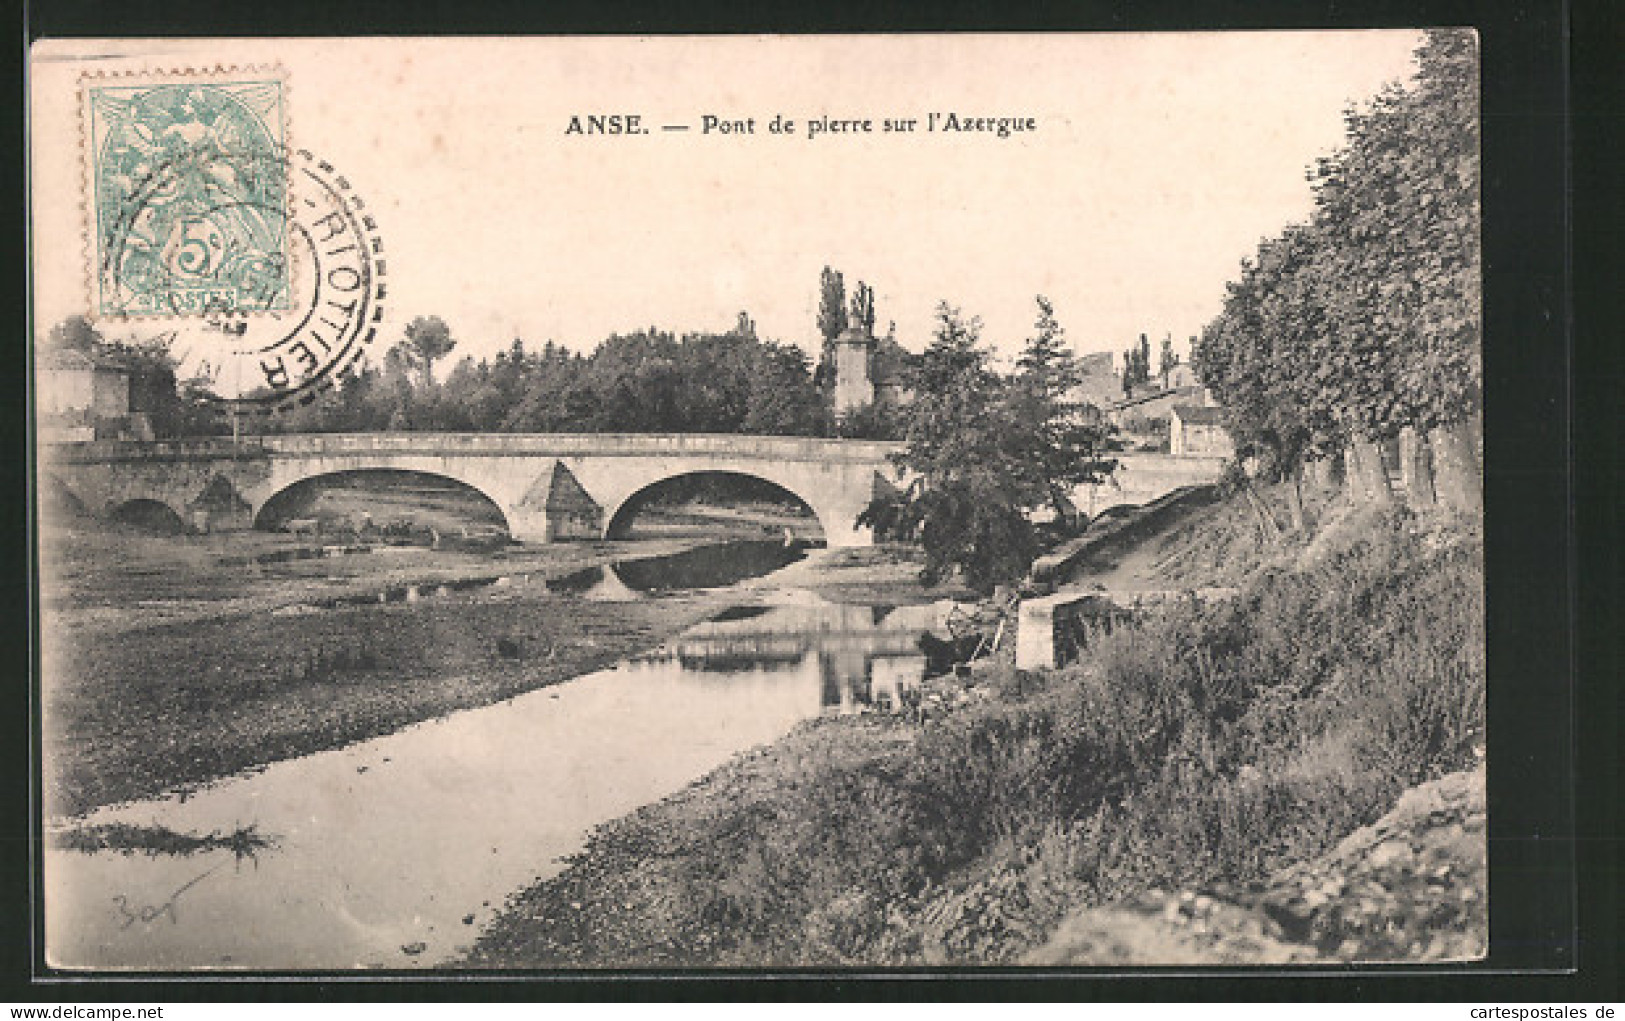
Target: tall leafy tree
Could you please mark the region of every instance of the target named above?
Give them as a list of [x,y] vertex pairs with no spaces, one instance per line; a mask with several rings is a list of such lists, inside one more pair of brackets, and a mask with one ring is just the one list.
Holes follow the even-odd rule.
[[1149,382],[1151,377],[1150,362],[1150,346],[1147,334],[1141,333],[1137,343],[1124,351],[1123,388],[1125,395],[1131,394],[1133,388]]
[[405,329],[405,340],[412,363],[422,374],[425,386],[432,387],[434,382],[433,366],[435,362],[450,354],[456,344],[446,323],[438,316],[420,316],[413,319]]
[[1428,437],[1441,478],[1438,492],[1451,503],[1471,511],[1479,506],[1479,478],[1469,424],[1481,401],[1477,76],[1476,44],[1470,31],[1430,31],[1418,53],[1418,73],[1410,87],[1390,86],[1365,107],[1346,112],[1347,144],[1312,169],[1317,209],[1310,223],[1264,244],[1231,291],[1222,314],[1203,334],[1199,364],[1204,380],[1228,407],[1234,433],[1247,448],[1269,452],[1283,468],[1326,455],[1346,442],[1353,459],[1350,482],[1364,496],[1387,499],[1387,478],[1374,443],[1407,431]]
[[1180,357],[1174,350],[1171,336],[1165,336],[1162,341],[1159,359],[1159,374],[1162,378],[1165,387],[1168,382],[1169,375],[1180,363]]
[[820,288],[820,301],[817,322],[819,331],[826,343],[832,343],[847,327],[847,310],[844,283],[841,273],[825,265],[821,275]]
[[1056,419],[1045,417],[1053,396],[1050,388],[1063,386],[1062,360],[1055,349],[1059,327],[1041,328],[1032,370],[1018,382],[1005,379],[993,370],[990,352],[980,344],[981,322],[944,303],[937,308],[934,340],[908,372],[914,399],[901,410],[906,447],[895,460],[915,477],[900,498],[876,500],[859,520],[891,534],[919,539],[926,557],[921,579],[930,584],[957,570],[967,584],[982,592],[1023,577],[1038,551],[1038,540],[1029,512],[1052,501],[1056,486],[1047,438]]
[[1045,491],[1048,503],[1062,516],[1074,512],[1069,495],[1078,485],[1097,482],[1116,468],[1116,462],[1103,456],[1107,436],[1101,417],[1075,395],[1083,374],[1047,297],[1038,294],[1034,333],[1020,353],[1006,396],[1011,425],[1007,443],[1012,469],[1027,475],[1030,487]]
[[872,335],[876,319],[873,287],[860,280],[854,293],[848,316],[848,324],[859,329],[866,335]]
[[[1241,279],[1228,287],[1222,314],[1208,326],[1192,352],[1199,372],[1217,397],[1238,455],[1255,462],[1266,479],[1297,478],[1304,459],[1321,456],[1341,445],[1344,432],[1334,406],[1317,399],[1332,371],[1318,349],[1325,337],[1323,302],[1315,265],[1321,237],[1311,229],[1291,228],[1281,238],[1261,244],[1256,261],[1244,263]],[[1292,503],[1295,524],[1303,524],[1301,499]]]
[[1333,341],[1346,350],[1378,346],[1386,379],[1345,405],[1358,436],[1379,438],[1410,428],[1430,437],[1441,476],[1440,495],[1464,510],[1480,507],[1478,469],[1468,423],[1479,411],[1482,389],[1479,215],[1478,66],[1475,36],[1467,30],[1430,30],[1417,54],[1418,71],[1410,88],[1388,88],[1365,109],[1347,113],[1348,145],[1316,168],[1317,217],[1336,256],[1331,269],[1343,283],[1332,306]]

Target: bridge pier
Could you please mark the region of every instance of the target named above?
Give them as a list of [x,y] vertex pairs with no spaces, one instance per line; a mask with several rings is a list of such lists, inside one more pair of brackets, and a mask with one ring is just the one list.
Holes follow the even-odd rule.
[[507,521],[510,538],[526,543],[547,544],[563,540],[596,540],[602,537],[601,514],[584,510],[535,510],[530,508],[503,506],[502,510]]
[[867,506],[867,500],[862,503],[837,504],[833,506],[813,508],[825,533],[826,544],[830,548],[872,547],[874,540],[873,531],[866,526],[859,526],[855,521]]

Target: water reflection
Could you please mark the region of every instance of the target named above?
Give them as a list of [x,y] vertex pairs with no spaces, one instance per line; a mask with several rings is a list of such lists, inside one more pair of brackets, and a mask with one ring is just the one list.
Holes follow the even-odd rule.
[[[676,554],[625,559],[607,567],[595,566],[541,582],[549,592],[596,601],[627,601],[674,591],[725,587],[770,573],[805,558],[809,547],[803,543],[740,541],[707,546]],[[533,574],[525,573],[429,582],[405,583],[375,591],[329,597],[310,604],[320,610],[381,604],[409,603],[492,588],[508,588],[533,581]]]
[[918,684],[925,672],[926,659],[920,650],[920,637],[945,627],[945,608],[941,605],[892,608],[826,604],[734,608],[691,630],[679,640],[643,660],[674,662],[685,672],[697,676],[776,671],[803,676],[816,683],[819,713],[844,714],[896,707],[904,691]]
[[771,573],[806,558],[809,545],[802,542],[733,541],[706,546],[670,555],[622,560],[607,567],[592,567],[550,581],[546,584],[550,591],[591,599],[609,601],[637,598],[639,594],[657,594],[674,591],[721,588]]
[[724,587],[773,572],[805,558],[808,546],[800,542],[737,541],[706,546],[665,557],[632,559],[615,564],[613,571],[628,588],[645,592]]
[[906,607],[878,615],[868,607],[791,605],[721,614],[658,652],[499,704],[430,721],[383,738],[280,763],[194,793],[104,809],[76,823],[91,826],[121,823],[194,835],[250,826],[275,837],[275,845],[251,860],[234,860],[226,849],[184,856],[77,852],[50,845],[45,858],[47,958],[58,967],[302,969],[423,966],[455,957],[512,893],[563,868],[558,859],[579,849],[589,828],[672,793],[745,749],[776,740],[803,718],[886,705],[919,679],[924,663],[915,646],[922,630],[940,628],[946,607]]

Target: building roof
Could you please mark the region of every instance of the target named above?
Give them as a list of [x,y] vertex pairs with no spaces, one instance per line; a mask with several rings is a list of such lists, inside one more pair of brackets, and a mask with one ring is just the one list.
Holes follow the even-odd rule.
[[1171,409],[1171,413],[1179,418],[1184,424],[1193,424],[1216,425],[1222,424],[1222,418],[1221,409],[1213,407],[1179,405]]
[[877,339],[871,360],[871,376],[878,385],[893,384],[900,384],[905,371],[919,357],[909,352],[893,338],[888,336]]
[[1092,352],[1077,356],[1076,363],[1081,374],[1086,375],[1116,376],[1114,368],[1114,355],[1110,352]]
[[1198,397],[1202,388],[1198,386],[1177,387],[1164,389],[1154,384],[1146,388],[1136,386],[1132,396],[1116,402],[1106,410],[1119,411],[1139,405],[1179,397]]
[[109,361],[96,358],[85,352],[74,348],[54,347],[45,348],[39,352],[36,362],[38,368],[44,370],[67,371],[77,371],[90,370],[126,373],[125,368]]

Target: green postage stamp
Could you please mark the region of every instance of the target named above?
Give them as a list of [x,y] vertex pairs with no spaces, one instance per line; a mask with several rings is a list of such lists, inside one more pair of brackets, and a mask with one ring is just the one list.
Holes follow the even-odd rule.
[[203,74],[88,77],[84,84],[93,314],[103,316],[184,316],[287,311],[292,303],[284,82],[277,73],[246,71],[227,80]]

